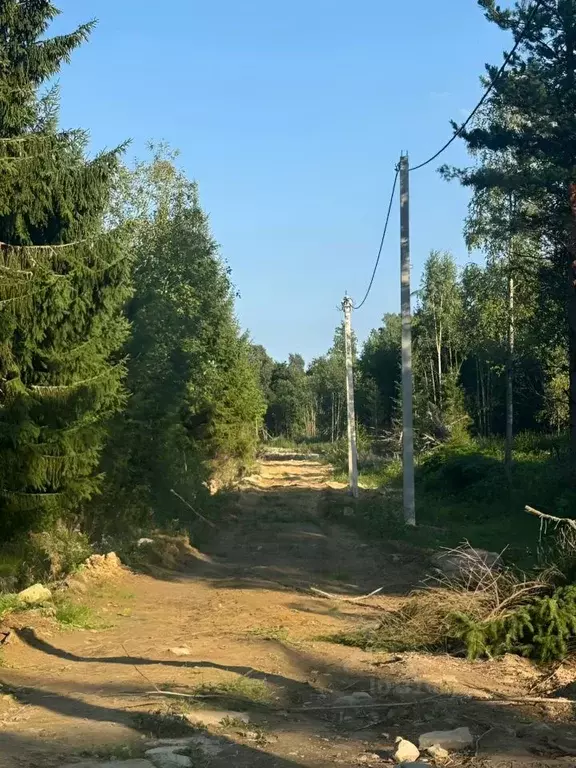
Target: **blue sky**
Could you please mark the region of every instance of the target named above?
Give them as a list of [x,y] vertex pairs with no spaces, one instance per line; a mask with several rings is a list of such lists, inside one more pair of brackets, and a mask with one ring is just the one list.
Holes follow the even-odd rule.
[[[61,75],[62,125],[89,129],[94,148],[112,147],[128,138],[133,140],[127,155],[142,155],[148,139],[165,140],[181,150],[181,164],[199,183],[202,202],[241,296],[236,307],[240,323],[278,360],[297,350],[308,360],[327,350],[339,317],[338,306],[345,290],[358,301],[364,293],[379,241],[395,165],[401,150],[409,150],[412,165],[426,158],[450,136],[449,118],[460,120],[482,93],[478,78],[486,61],[499,62],[509,40],[483,17],[474,0],[416,0],[400,3],[389,0],[236,0],[167,0],[163,5],[149,0],[58,0],[63,13],[54,26],[58,33],[94,16],[100,21],[90,43],[79,49]],[[440,161],[411,176],[413,282],[417,284],[423,262],[430,248],[452,250],[462,264],[468,258],[461,233],[468,197],[455,183],[446,184],[435,171]],[[360,339],[399,303],[399,214],[395,204],[379,274],[368,302],[353,318]],[[442,158],[457,164],[467,158],[459,141]]]

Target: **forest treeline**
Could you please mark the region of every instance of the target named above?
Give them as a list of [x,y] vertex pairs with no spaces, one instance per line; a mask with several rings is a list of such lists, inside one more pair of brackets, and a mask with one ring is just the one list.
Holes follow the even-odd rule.
[[[568,367],[560,333],[542,320],[542,296],[539,275],[531,269],[515,274],[507,260],[496,258],[483,265],[472,262],[459,269],[451,253],[432,251],[426,261],[417,295],[413,323],[413,353],[416,432],[421,449],[464,434],[504,436],[506,424],[506,387],[508,374],[512,373],[515,430],[564,433],[568,424]],[[274,363],[261,347],[255,349],[263,389],[267,398],[266,429],[270,435],[333,441],[346,435],[345,366],[343,328],[338,326],[329,351],[306,366],[301,356],[293,353],[287,362]],[[381,327],[373,330],[358,351],[355,372],[355,390],[359,424],[365,435],[384,446],[397,444],[401,428],[400,380],[401,372],[401,320],[399,314],[385,314]],[[514,273],[513,370],[509,370],[510,344],[510,276]]]
[[194,508],[207,503],[211,478],[241,471],[254,459],[265,405],[251,357],[251,346],[235,319],[233,286],[200,204],[198,189],[177,167],[175,155],[164,146],[152,147],[143,162],[126,163],[126,145],[89,157],[86,131],[60,129],[58,88],[50,86],[53,76],[92,32],[92,22],[64,35],[49,37],[46,32],[58,10],[48,1],[4,0],[0,5],[0,513],[0,536],[5,545],[44,541],[52,534],[63,554],[73,549],[74,536],[95,538],[124,531],[134,536],[139,529],[193,516],[182,500]]
[[[482,84],[492,86],[470,123],[458,128],[472,161],[466,168],[441,167],[445,180],[462,184],[472,193],[464,233],[470,250],[482,255],[483,265],[471,263],[459,271],[449,255],[434,252],[428,259],[420,287],[414,321],[414,367],[416,422],[420,443],[433,443],[462,429],[468,435],[503,435],[523,432],[569,434],[574,453],[576,437],[576,0],[517,2],[504,9],[494,0],[477,0],[488,21],[510,34],[516,43],[504,66],[488,65]],[[393,430],[397,421],[398,317],[386,315],[381,329],[373,331],[360,353],[356,375],[360,424],[371,430]],[[343,433],[342,389],[326,392],[327,375],[318,383],[317,372],[335,364],[342,354],[335,348],[310,366],[298,409],[284,380],[269,412],[267,424],[273,432],[283,419],[274,414],[284,412],[288,431],[332,437],[334,419]],[[303,380],[296,357],[279,374],[280,379]]]
[[[328,353],[306,364],[298,353],[279,363],[241,331],[235,316],[235,293],[229,269],[219,253],[194,182],[179,169],[175,153],[165,146],[152,146],[143,161],[127,162],[127,145],[89,156],[87,132],[59,126],[59,93],[52,80],[77,47],[89,39],[93,23],[51,38],[48,27],[59,11],[47,0],[4,0],[0,5],[0,534],[6,546],[39,540],[39,534],[65,537],[64,552],[76,534],[94,539],[190,519],[209,503],[211,487],[238,475],[253,463],[260,440],[278,436],[338,443],[346,429],[343,333],[338,326]],[[441,168],[444,178],[461,183],[472,192],[464,230],[468,245],[479,257],[459,269],[449,253],[432,251],[424,268],[414,314],[414,381],[417,446],[420,451],[454,440],[534,431],[543,435],[576,433],[576,83],[576,0],[543,3],[529,10],[523,1],[504,11],[491,0],[478,0],[487,18],[522,40],[472,123],[461,134],[473,159],[470,168]],[[355,383],[360,432],[382,452],[397,452],[399,444],[400,321],[389,313],[356,350]]]

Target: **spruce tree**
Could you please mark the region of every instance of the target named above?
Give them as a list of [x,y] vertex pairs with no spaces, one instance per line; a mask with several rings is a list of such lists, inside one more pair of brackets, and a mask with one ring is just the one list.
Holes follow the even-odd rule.
[[[553,305],[562,302],[567,308],[564,338],[568,341],[570,378],[570,419],[572,443],[576,449],[576,77],[576,0],[542,0],[537,4],[517,0],[511,9],[503,9],[493,0],[478,0],[488,19],[521,41],[504,74],[497,81],[477,126],[462,133],[472,153],[488,153],[489,162],[481,162],[477,167],[456,172],[463,183],[478,193],[494,191],[505,196],[513,194],[516,202],[512,220],[508,222],[511,235],[521,234],[538,243],[542,254],[553,268],[542,271],[541,281],[550,293]],[[493,81],[498,67],[488,66],[488,78]]]
[[44,35],[58,11],[48,0],[2,0],[0,7],[0,533],[5,536],[67,516],[98,490],[97,468],[109,418],[123,402],[123,361],[118,355],[129,330],[121,310],[129,292],[130,267],[118,235],[105,229],[104,217],[118,164],[118,149],[89,160],[85,156],[87,137],[82,131],[59,131],[57,94],[52,90],[41,96],[38,90],[68,61],[73,50],[88,37],[94,23],[85,24],[69,34],[48,38]]
[[[155,147],[151,162],[137,162],[135,169],[124,169],[114,217],[129,224],[134,254],[134,295],[127,308],[133,331],[128,346],[128,386],[132,394],[126,409],[115,422],[114,439],[106,453],[107,484],[105,515],[101,515],[101,522],[125,530],[126,524],[146,526],[189,517],[188,509],[171,491],[175,491],[198,509],[208,503],[208,486],[215,473],[243,468],[253,460],[265,405],[255,368],[250,362],[248,341],[240,334],[234,314],[234,296],[227,267],[222,263],[206,217],[201,207],[197,185],[173,164],[177,155],[164,146]],[[122,520],[111,514],[121,498],[124,511]]]

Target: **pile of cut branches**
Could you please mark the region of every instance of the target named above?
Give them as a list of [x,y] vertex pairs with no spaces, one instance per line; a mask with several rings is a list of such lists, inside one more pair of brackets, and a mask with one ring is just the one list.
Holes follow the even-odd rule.
[[[399,610],[384,613],[376,627],[338,635],[334,639],[342,643],[374,650],[448,652],[468,655],[473,658],[515,651],[513,633],[508,637],[509,623],[517,614],[553,592],[555,573],[551,571],[541,574],[538,579],[530,579],[525,575],[503,566],[500,558],[495,562],[488,562],[482,553],[475,550],[467,543],[446,552],[447,556],[460,559],[465,565],[457,576],[432,576],[423,587],[413,592]],[[499,629],[493,638],[494,627]],[[500,637],[501,631],[505,635],[504,640]]]

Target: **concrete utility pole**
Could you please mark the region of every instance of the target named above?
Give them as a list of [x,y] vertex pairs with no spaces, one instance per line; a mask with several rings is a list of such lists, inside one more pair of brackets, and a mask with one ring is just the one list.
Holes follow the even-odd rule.
[[[511,483],[512,476],[514,433],[514,382],[515,328],[514,305],[514,293],[515,289],[514,272],[515,265],[514,250],[515,239],[512,233],[509,242],[507,258],[508,284],[508,325],[506,371],[506,421],[505,454],[504,464],[508,482]],[[511,192],[509,196],[509,224],[511,228],[515,211],[515,203],[514,196]]]
[[506,372],[506,426],[505,449],[505,467],[509,482],[511,482],[513,454],[514,430],[514,370],[515,338],[514,305],[514,295],[515,285],[511,265],[509,265],[508,288],[508,330],[507,349]]
[[349,472],[349,485],[351,494],[354,498],[358,498],[358,479],[357,456],[356,430],[354,396],[353,363],[352,335],[351,324],[351,315],[353,303],[350,297],[345,296],[342,303],[342,307],[344,315],[346,377],[347,407],[348,460]]
[[413,426],[413,389],[412,356],[411,305],[410,270],[409,194],[409,161],[407,154],[401,156],[399,169],[400,181],[401,259],[401,305],[402,327],[402,402],[403,424],[403,503],[405,524],[416,526],[415,507]]

